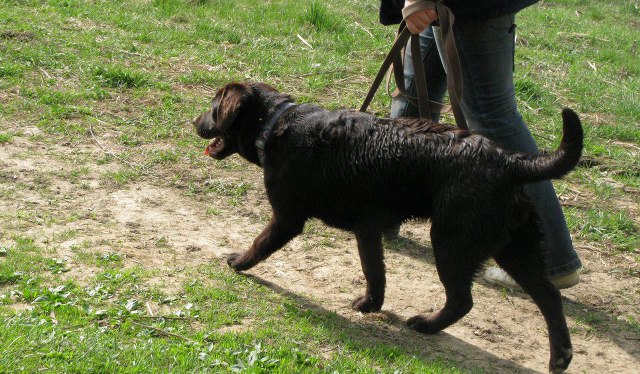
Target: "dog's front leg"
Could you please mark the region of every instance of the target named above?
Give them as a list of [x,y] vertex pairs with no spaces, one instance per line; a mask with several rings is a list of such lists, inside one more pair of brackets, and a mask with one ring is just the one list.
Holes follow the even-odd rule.
[[382,243],[382,236],[381,232],[372,232],[364,230],[356,233],[357,245],[363,271],[367,284],[365,295],[355,300],[352,305],[354,309],[364,313],[379,311],[383,305],[385,288],[385,270]]
[[296,220],[279,218],[274,214],[266,228],[255,239],[250,249],[241,253],[232,253],[228,255],[227,262],[230,267],[237,271],[247,270],[268,257],[283,246],[294,237],[301,233],[304,226],[305,219]]

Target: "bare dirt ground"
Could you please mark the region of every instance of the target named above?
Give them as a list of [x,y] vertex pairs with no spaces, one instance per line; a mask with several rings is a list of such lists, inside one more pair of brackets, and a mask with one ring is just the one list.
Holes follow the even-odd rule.
[[[0,212],[6,212],[3,228],[37,239],[58,257],[66,259],[70,277],[80,280],[93,277],[91,268],[77,262],[73,248],[87,242],[94,251],[117,252],[125,255],[125,266],[139,265],[160,270],[159,283],[168,294],[180,284],[181,269],[204,263],[224,267],[226,253],[246,249],[265,224],[270,212],[262,184],[260,169],[249,165],[243,172],[216,169],[213,160],[205,167],[191,165],[183,159],[170,167],[196,176],[196,180],[205,183],[209,180],[244,181],[252,186],[242,204],[232,207],[224,196],[194,194],[150,175],[123,185],[112,184],[104,177],[105,173],[130,167],[115,160],[105,163],[98,163],[105,151],[89,138],[80,143],[32,141],[30,135],[42,135],[37,128],[16,128],[25,136],[15,136],[10,143],[0,144],[0,186],[12,192],[13,199],[0,199]],[[312,221],[303,234],[270,258],[247,273],[281,293],[292,295],[310,308],[333,311],[346,320],[367,326],[371,339],[423,352],[425,356],[453,359],[470,370],[480,368],[488,372],[546,372],[549,351],[546,329],[542,316],[526,294],[492,287],[481,281],[474,285],[475,308],[463,320],[435,336],[422,335],[405,328],[404,321],[413,315],[438,310],[444,303],[443,290],[435,271],[426,222],[410,222],[403,226],[400,240],[387,244],[386,261],[388,272],[386,303],[381,313],[363,315],[350,309],[351,301],[364,292],[364,281],[352,235]],[[562,292],[574,346],[574,357],[569,373],[632,373],[640,371],[640,328],[630,320],[640,321],[640,270],[631,255],[610,255],[609,249],[578,242],[577,247],[585,266],[580,285]],[[118,152],[118,146],[111,143],[108,134],[99,134],[97,140]],[[84,170],[78,178],[70,177],[72,170]],[[217,208],[217,215],[205,214],[208,208]]]

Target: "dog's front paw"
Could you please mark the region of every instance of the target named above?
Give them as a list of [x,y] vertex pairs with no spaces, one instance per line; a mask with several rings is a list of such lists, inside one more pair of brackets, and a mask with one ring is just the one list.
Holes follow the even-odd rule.
[[355,299],[351,306],[356,310],[363,313],[367,313],[380,311],[382,304],[381,302],[377,302],[373,300],[370,296],[366,295]]
[[241,271],[249,269],[254,265],[251,262],[247,260],[245,253],[232,253],[227,256],[227,264],[236,271]]
[[407,320],[408,327],[419,332],[427,334],[437,334],[440,330],[435,327],[429,318],[419,315],[417,315]]

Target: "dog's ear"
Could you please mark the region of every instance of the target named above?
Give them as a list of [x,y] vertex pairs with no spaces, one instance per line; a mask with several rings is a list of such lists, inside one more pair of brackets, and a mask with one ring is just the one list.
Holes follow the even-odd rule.
[[224,131],[233,124],[243,106],[247,103],[253,92],[252,88],[249,85],[240,83],[230,83],[220,90],[214,99],[213,104],[213,117],[216,123],[216,127]]

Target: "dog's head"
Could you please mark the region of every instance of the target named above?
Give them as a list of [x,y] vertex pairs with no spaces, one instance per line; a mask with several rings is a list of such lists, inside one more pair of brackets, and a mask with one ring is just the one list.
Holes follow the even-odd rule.
[[212,140],[205,150],[205,154],[219,160],[223,159],[235,153],[239,153],[244,157],[251,160],[254,153],[254,145],[256,134],[260,131],[264,118],[268,118],[274,107],[280,103],[284,98],[288,99],[288,96],[280,94],[273,87],[260,83],[240,83],[232,82],[219,89],[213,98],[211,109],[197,117],[193,122],[199,137]]

